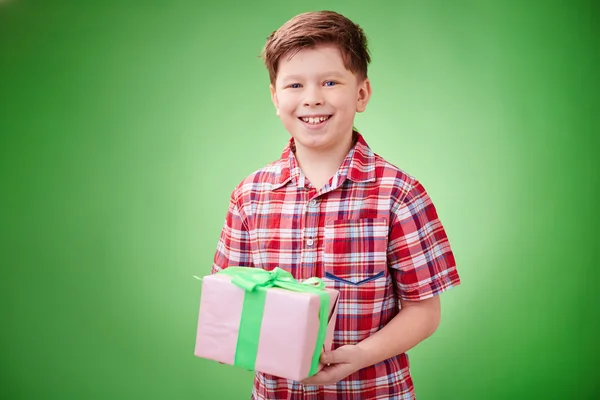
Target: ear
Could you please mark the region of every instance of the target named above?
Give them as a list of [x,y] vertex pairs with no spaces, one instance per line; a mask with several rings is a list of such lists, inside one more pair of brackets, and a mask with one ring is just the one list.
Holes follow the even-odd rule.
[[276,90],[273,84],[270,84],[270,88],[271,96],[272,101],[276,109],[276,114],[279,115],[279,111],[278,100]]
[[358,88],[356,108],[356,112],[364,112],[371,96],[372,91],[370,82],[368,78],[366,78],[361,82],[359,82]]

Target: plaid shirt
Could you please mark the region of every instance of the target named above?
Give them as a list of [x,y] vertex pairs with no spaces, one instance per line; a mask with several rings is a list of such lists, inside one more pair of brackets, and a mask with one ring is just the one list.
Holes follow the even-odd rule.
[[[399,298],[413,302],[430,298],[460,283],[453,255],[445,232],[431,200],[420,183],[372,152],[360,134],[355,133],[356,142],[337,172],[323,188],[316,190],[303,175],[294,154],[294,142],[291,138],[281,158],[247,177],[233,191],[225,223],[218,244],[212,272],[234,265],[257,267],[270,270],[278,266],[291,272],[295,278],[300,280],[315,276],[323,279],[327,286],[340,291],[337,325],[334,333],[333,348],[360,342],[385,326],[399,311]],[[356,372],[332,386],[306,386],[296,382],[261,373],[256,373],[252,399],[414,399],[414,393],[407,354],[403,353]]]

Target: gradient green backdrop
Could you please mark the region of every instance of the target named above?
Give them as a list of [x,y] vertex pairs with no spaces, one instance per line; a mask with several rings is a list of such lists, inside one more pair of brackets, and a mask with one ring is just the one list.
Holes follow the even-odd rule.
[[374,91],[368,110],[355,121],[375,151],[422,181],[434,200],[455,252],[463,284],[443,295],[443,319],[436,334],[410,352],[418,399],[591,399],[600,396],[598,357],[598,180],[598,80],[598,6],[591,1],[365,1],[245,2],[141,1],[2,1],[0,7],[1,260],[0,398],[17,399],[248,399],[253,374],[192,356],[201,285],[191,276],[208,274],[231,190],[243,177],[279,156],[288,138],[270,103],[267,73],[258,57],[266,36],[298,12],[333,8],[354,20],[368,32],[373,58],[370,74]]

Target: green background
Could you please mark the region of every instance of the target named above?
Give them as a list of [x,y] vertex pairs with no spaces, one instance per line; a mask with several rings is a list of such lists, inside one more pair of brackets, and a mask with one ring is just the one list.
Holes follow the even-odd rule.
[[443,318],[436,334],[409,352],[418,399],[591,399],[600,396],[598,357],[598,186],[598,81],[598,6],[591,1],[363,1],[247,2],[140,1],[4,1],[0,2],[1,277],[0,398],[13,399],[248,399],[253,374],[193,356],[200,287],[192,275],[208,274],[232,188],[248,174],[277,158],[289,138],[270,103],[267,72],[258,56],[268,34],[297,13],[328,8],[341,12],[365,28],[374,58],[369,72],[375,92],[366,112],[358,116],[355,124],[375,151],[420,180],[432,196],[450,238],[463,284],[443,295]]

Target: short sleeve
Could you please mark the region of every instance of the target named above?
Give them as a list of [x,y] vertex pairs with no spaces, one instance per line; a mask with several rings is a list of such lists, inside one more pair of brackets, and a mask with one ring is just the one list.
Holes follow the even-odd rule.
[[422,185],[415,180],[410,190],[405,197],[392,208],[392,218],[388,246],[388,264],[395,280],[396,287],[399,298],[409,301],[420,301],[434,296],[461,283],[456,267],[454,256],[444,229],[432,201]]
[[234,195],[232,195],[223,228],[222,229],[215,254],[211,273],[215,273],[229,266],[244,266],[253,267],[252,261],[251,244],[247,227],[240,212],[236,201]]

